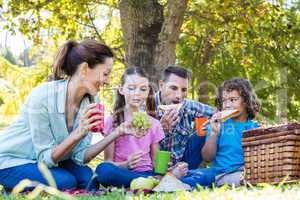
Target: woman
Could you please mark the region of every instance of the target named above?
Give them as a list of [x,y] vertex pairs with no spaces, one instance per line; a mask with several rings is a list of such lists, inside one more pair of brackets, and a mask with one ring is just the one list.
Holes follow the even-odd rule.
[[108,82],[108,77],[112,69],[113,63],[113,54],[110,48],[93,40],[87,40],[80,43],[72,41],[67,42],[60,50],[54,63],[53,77],[56,80],[42,84],[33,90],[26,100],[16,121],[3,132],[0,136],[0,183],[6,190],[10,190],[16,186],[21,180],[26,179],[39,182],[44,184],[48,184],[39,171],[37,163],[42,162],[48,167],[56,183],[58,189],[62,190],[75,188],[96,189],[96,184],[91,182],[92,174],[92,170],[83,164],[88,162],[119,136],[125,133],[128,126],[124,124],[115,131],[96,144],[90,146],[91,136],[89,132],[95,125],[103,120],[100,115],[93,115],[100,112],[95,108],[94,97],[99,92],[99,88]]

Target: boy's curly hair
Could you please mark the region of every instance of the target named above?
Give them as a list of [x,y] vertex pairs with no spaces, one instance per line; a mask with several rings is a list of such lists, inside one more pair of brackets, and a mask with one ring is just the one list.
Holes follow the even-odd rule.
[[248,118],[253,119],[255,118],[260,109],[260,104],[254,91],[253,91],[251,83],[246,79],[236,78],[235,78],[228,80],[224,81],[222,85],[218,89],[216,101],[216,106],[218,110],[222,110],[223,101],[222,103],[223,96],[223,92],[225,91],[230,92],[234,90],[238,91],[240,94],[247,107],[246,109],[248,114]]

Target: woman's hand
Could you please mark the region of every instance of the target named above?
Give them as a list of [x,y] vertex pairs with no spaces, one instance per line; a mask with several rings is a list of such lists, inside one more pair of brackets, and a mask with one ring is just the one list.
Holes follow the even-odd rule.
[[130,169],[136,168],[139,164],[141,160],[141,158],[143,154],[143,152],[138,152],[131,154],[128,159],[127,162],[127,168]]
[[87,135],[87,134],[92,128],[100,123],[103,123],[103,115],[97,114],[100,113],[99,109],[96,108],[96,103],[94,103],[89,105],[84,109],[84,110],[80,119],[78,129],[78,135],[80,138],[81,139]]

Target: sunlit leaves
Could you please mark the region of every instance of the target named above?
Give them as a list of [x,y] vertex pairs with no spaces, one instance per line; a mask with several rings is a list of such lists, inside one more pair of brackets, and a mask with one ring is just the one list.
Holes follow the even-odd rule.
[[[254,86],[261,84],[261,80],[265,80],[266,87],[257,90],[258,95],[262,102],[263,106],[262,114],[266,116],[270,119],[275,119],[278,96],[278,90],[283,89],[282,84],[282,77],[280,77],[280,69],[286,68],[286,89],[288,100],[288,115],[290,119],[300,118],[300,114],[297,108],[296,102],[300,101],[299,81],[300,77],[299,73],[300,69],[300,38],[300,17],[299,12],[292,8],[288,9],[279,4],[277,5],[271,4],[270,1],[257,0],[251,1],[221,1],[214,0],[210,1],[204,0],[190,2],[185,22],[182,28],[183,32],[177,47],[178,63],[188,67],[192,70],[194,78],[193,88],[195,93],[198,93],[198,87],[201,82],[208,81],[215,87],[209,87],[207,92],[213,94],[216,87],[225,80],[236,76],[250,79]],[[214,103],[214,94],[210,99],[209,103]],[[291,100],[292,97],[298,100]]]

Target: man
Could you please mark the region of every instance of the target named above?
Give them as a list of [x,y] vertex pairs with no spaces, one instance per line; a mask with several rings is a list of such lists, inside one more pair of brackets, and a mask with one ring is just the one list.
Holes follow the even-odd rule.
[[[171,151],[173,165],[179,162],[184,162],[188,163],[189,169],[197,169],[202,161],[201,150],[205,142],[205,137],[199,137],[195,131],[193,125],[194,119],[198,117],[205,117],[210,118],[214,112],[213,108],[205,104],[191,100],[186,99],[188,92],[188,87],[191,76],[190,72],[183,68],[175,66],[169,66],[163,71],[162,78],[159,82],[159,91],[155,96],[157,116],[163,126],[165,133],[165,138],[160,143],[161,150]],[[171,109],[164,112],[159,109],[158,108],[160,104],[166,105],[177,104],[182,102],[183,104],[180,110],[175,109]]]

